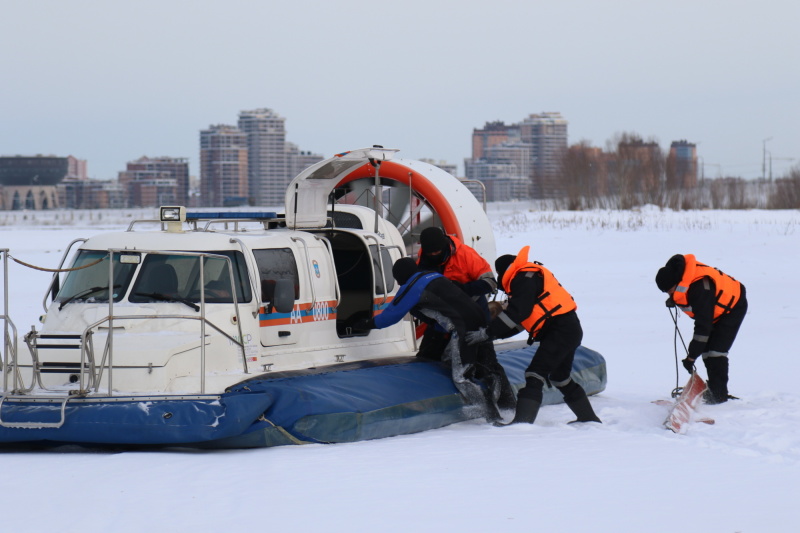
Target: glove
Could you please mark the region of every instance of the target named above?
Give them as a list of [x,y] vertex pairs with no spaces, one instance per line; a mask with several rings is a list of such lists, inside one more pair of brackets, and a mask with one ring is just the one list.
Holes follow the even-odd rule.
[[468,345],[472,345],[480,343],[485,341],[489,339],[485,326],[474,331],[470,331],[466,332],[465,337],[465,341]]
[[359,318],[353,322],[352,326],[351,326],[353,330],[357,330],[361,331],[370,330],[375,328],[374,320],[371,318]]
[[684,359],[683,358],[682,363],[685,369],[691,374],[694,372],[695,366],[695,360],[688,358],[688,357]]
[[666,307],[671,308],[672,308],[676,307],[676,304],[672,297],[668,297],[665,302]]

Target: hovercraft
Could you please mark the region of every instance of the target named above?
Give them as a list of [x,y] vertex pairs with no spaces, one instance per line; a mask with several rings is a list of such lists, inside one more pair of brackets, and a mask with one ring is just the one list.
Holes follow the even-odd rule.
[[[124,232],[108,232],[70,243],[48,288],[41,328],[18,336],[6,305],[2,317],[5,328],[0,405],[0,443],[69,443],[87,445],[230,447],[254,447],[290,444],[350,442],[419,432],[481,416],[464,403],[451,381],[449,370],[440,363],[417,359],[417,327],[410,318],[382,330],[361,331],[352,327],[359,318],[377,315],[391,302],[399,288],[390,273],[395,260],[416,252],[418,233],[434,224],[473,247],[492,264],[496,253],[491,227],[482,206],[466,185],[440,168],[418,161],[393,159],[396,151],[377,147],[340,153],[301,172],[287,188],[284,213],[257,211],[187,212],[183,206],[162,206],[157,220],[134,220]],[[581,346],[576,355],[572,376],[591,395],[603,390],[606,383],[605,360],[598,353]],[[498,356],[514,386],[523,386],[524,372],[537,346],[514,342],[496,344]],[[545,404],[562,401],[552,390],[545,395]]]

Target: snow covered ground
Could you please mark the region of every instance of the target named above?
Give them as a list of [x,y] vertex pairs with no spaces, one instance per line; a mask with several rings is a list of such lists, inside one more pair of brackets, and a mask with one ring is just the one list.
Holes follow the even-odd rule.
[[[107,452],[64,447],[48,452],[0,451],[0,521],[4,531],[115,532],[212,532],[249,529],[271,531],[301,528],[328,531],[426,531],[705,532],[795,532],[800,520],[800,362],[795,335],[800,327],[800,282],[796,273],[800,247],[800,211],[730,211],[668,212],[650,208],[635,212],[530,212],[526,204],[490,205],[500,253],[513,253],[530,243],[532,257],[546,264],[576,298],[585,332],[583,344],[604,354],[608,368],[608,389],[591,400],[604,424],[566,425],[573,417],[564,404],[543,407],[534,425],[496,428],[475,420],[420,434],[342,445],[319,445],[231,451],[189,451]],[[676,435],[661,427],[668,409],[651,401],[668,398],[676,382],[672,321],[654,282],[655,271],[674,253],[691,253],[741,280],[747,287],[750,310],[731,353],[731,393],[743,399],[718,406],[702,406],[699,413],[717,420],[715,425],[693,424],[686,435]],[[70,240],[127,223],[111,214],[57,225],[40,220],[8,220],[0,213],[0,246],[24,261],[54,268]],[[37,320],[48,275],[11,264],[10,314],[22,332]],[[691,337],[691,320],[681,315],[678,321],[685,339]],[[689,377],[681,367],[680,384]]]

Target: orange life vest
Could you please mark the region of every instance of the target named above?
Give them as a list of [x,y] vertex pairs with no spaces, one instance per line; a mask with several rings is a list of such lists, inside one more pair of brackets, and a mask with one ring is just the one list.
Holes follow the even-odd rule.
[[[445,264],[442,274],[447,278],[453,281],[464,284],[481,279],[483,277],[493,277],[493,271],[489,263],[472,248],[462,243],[458,238],[448,235],[454,244],[454,249]],[[418,255],[417,263],[420,263],[421,249]]]
[[715,323],[723,315],[729,313],[739,300],[741,293],[741,284],[732,277],[713,267],[697,262],[694,254],[685,254],[685,268],[684,273],[672,296],[676,304],[690,317],[695,317],[688,303],[687,296],[690,285],[706,276],[714,282],[716,289],[716,301],[713,319]]
[[504,291],[511,297],[510,286],[513,279],[519,272],[530,272],[542,274],[544,282],[543,290],[535,302],[530,316],[523,320],[521,324],[535,338],[547,319],[553,316],[564,314],[577,309],[574,299],[563,287],[549,270],[542,265],[534,262],[528,262],[529,246],[525,246],[519,253],[505,273],[501,282]]

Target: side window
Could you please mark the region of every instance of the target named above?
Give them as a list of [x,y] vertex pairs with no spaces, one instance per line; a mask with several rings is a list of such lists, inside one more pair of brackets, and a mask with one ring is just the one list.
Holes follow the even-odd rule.
[[[200,277],[198,256],[161,254],[151,253],[146,256],[129,298],[130,302],[165,301],[183,301],[200,302],[199,281]],[[214,257],[207,257],[204,262],[205,292],[206,303],[232,303],[230,275],[227,266],[227,261]],[[251,302],[252,295],[243,254],[238,251],[212,251],[212,253],[229,257],[234,275],[234,284],[238,303]]]
[[[206,302],[211,303],[232,303],[230,274],[228,268],[228,263],[222,258],[206,257],[204,263],[205,292]],[[246,264],[241,252],[216,252],[230,258],[234,276],[234,285],[236,289],[237,302],[250,302],[251,294]],[[192,297],[199,298],[198,294],[199,290],[193,287]],[[199,272],[196,278],[199,282]]]
[[372,259],[372,263],[375,279],[375,286],[374,288],[375,294],[382,295],[390,292],[394,289],[395,281],[392,272],[392,260],[388,249],[384,247],[380,247],[380,260],[382,261],[383,275],[386,279],[387,289],[384,291],[381,267],[378,257],[378,247],[375,245],[370,245],[370,251]]
[[292,281],[295,289],[294,296],[296,301],[299,297],[299,279],[296,261],[293,253],[290,248],[282,248],[278,249],[272,249],[252,250],[257,264],[262,288],[262,301],[273,301],[274,295],[274,287],[277,280],[284,279],[288,279]]

